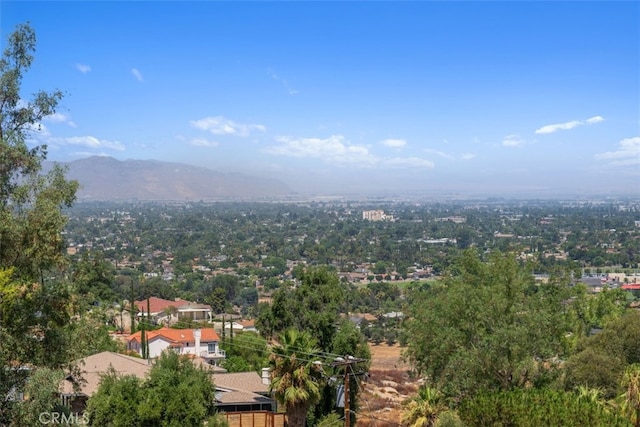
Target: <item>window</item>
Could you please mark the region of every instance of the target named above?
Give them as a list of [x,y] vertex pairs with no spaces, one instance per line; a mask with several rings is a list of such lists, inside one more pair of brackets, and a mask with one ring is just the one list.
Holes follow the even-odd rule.
[[208,343],[208,352],[211,353],[216,353],[216,343],[212,342],[213,343]]

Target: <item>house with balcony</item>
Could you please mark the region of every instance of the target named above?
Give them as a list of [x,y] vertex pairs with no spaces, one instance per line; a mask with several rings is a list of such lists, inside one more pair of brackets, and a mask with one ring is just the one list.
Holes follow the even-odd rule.
[[[225,358],[225,352],[219,346],[219,337],[213,328],[191,329],[175,329],[164,327],[158,330],[146,331],[146,338],[148,342],[149,358],[157,358],[164,350],[171,350],[183,355],[189,355],[193,357],[201,357],[208,363],[217,366],[219,362]],[[141,330],[127,337],[127,349],[142,355],[142,341]]]

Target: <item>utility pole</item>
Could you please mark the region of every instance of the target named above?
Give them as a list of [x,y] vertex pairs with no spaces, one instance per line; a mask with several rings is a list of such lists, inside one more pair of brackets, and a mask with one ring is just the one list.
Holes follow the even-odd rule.
[[366,359],[356,358],[348,355],[344,357],[340,357],[336,358],[334,363],[332,363],[332,366],[344,366],[344,405],[345,427],[350,427],[350,412],[350,377],[349,370],[353,371],[352,366],[358,363],[366,361]]
[[345,364],[344,369],[345,369],[344,378],[344,391],[345,407],[344,411],[345,419],[345,427],[350,427],[350,395],[349,386],[350,382],[349,373],[350,364]]

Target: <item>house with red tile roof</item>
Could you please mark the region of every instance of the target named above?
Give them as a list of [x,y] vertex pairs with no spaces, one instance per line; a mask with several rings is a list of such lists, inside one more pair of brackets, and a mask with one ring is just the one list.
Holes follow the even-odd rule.
[[[201,357],[211,364],[217,365],[219,361],[225,359],[225,352],[219,346],[219,337],[213,328],[191,329],[176,329],[164,327],[160,329],[145,332],[148,343],[149,353],[149,358],[157,358],[164,350],[172,350],[182,355],[189,355],[195,357]],[[142,343],[141,330],[127,337],[127,349],[142,355]]]
[[257,332],[257,330],[255,326],[255,319],[245,319],[247,320],[242,320],[238,322],[242,328],[242,331],[249,332]]
[[147,299],[134,302],[139,312],[137,316],[150,315],[156,324],[170,324],[176,321],[212,321],[212,310],[210,305],[187,301],[177,298],[174,300],[167,300],[156,297],[151,297]]

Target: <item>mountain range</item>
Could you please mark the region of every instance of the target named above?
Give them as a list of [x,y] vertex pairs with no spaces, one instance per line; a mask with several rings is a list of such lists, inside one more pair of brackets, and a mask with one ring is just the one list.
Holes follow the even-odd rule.
[[77,196],[79,201],[186,201],[273,198],[293,195],[293,191],[280,181],[233,173],[226,174],[205,168],[178,163],[164,162],[152,160],[128,160],[122,161],[109,157],[96,156],[61,164],[68,167],[67,177],[81,183]]

